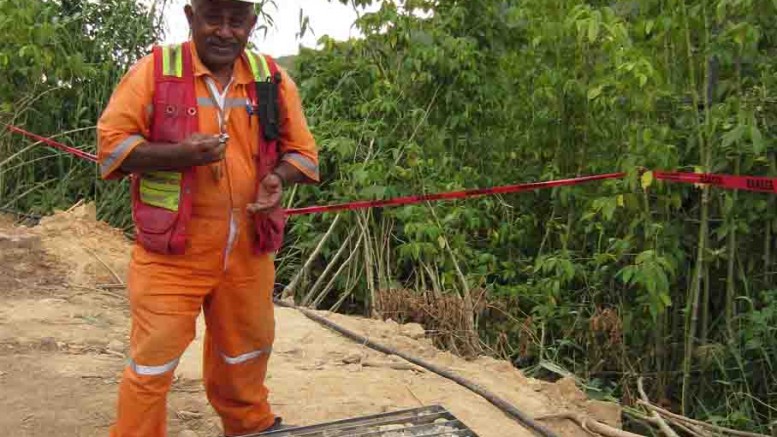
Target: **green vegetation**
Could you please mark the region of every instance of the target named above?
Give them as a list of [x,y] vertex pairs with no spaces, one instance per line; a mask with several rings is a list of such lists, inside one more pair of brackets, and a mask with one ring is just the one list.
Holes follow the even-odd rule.
[[[96,154],[95,135],[96,122],[115,85],[132,63],[144,54],[161,33],[161,22],[154,9],[150,11],[128,0],[39,2],[1,0],[0,5],[0,87],[0,124],[12,123]],[[46,213],[57,207],[65,207],[85,198],[96,200],[99,214],[118,227],[130,229],[132,225],[128,204],[128,183],[99,183],[97,167],[64,154],[35,144],[17,135],[12,136],[4,129],[0,134],[0,208],[36,213]]]
[[[286,249],[279,258],[279,279],[295,284],[297,298],[313,306],[420,321],[438,332],[438,344],[463,354],[483,351],[508,358],[532,374],[545,377],[573,372],[593,397],[616,398],[631,406],[636,398],[636,378],[645,375],[650,397],[676,411],[717,424],[767,433],[777,417],[777,196],[670,184],[639,176],[639,168],[777,176],[777,2],[766,0],[652,0],[613,2],[570,0],[477,0],[440,2],[415,0],[365,16],[358,23],[366,39],[343,43],[324,39],[322,51],[305,50],[295,58],[294,73],[304,97],[308,118],[321,147],[323,185],[294,189],[287,204],[297,206],[623,171],[630,175],[626,180],[499,197],[291,219]],[[129,1],[56,3],[0,0],[1,119],[94,151],[92,127],[116,80],[159,34],[155,13],[141,11]],[[0,207],[43,213],[85,198],[97,200],[100,217],[130,230],[125,185],[98,183],[95,168],[4,133],[0,138]],[[295,276],[310,259],[309,268],[301,278]]]

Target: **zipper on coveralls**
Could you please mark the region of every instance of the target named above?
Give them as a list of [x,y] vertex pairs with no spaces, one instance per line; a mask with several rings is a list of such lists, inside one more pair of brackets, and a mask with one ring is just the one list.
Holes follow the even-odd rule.
[[[217,108],[218,121],[220,129],[221,141],[228,142],[227,130],[231,108],[227,108],[226,102],[228,93],[233,80],[232,78],[222,92],[219,92],[215,81],[210,77],[205,76],[205,81],[211,97]],[[226,271],[229,257],[238,236],[238,228],[232,194],[231,180],[228,167],[225,160],[224,165],[225,173],[227,178],[230,204],[229,219],[229,228],[226,246],[223,253],[223,271]]]

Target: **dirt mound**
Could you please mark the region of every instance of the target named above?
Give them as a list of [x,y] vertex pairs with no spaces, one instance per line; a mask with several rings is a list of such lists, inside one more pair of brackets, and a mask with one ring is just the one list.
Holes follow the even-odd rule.
[[0,229],[7,229],[13,227],[13,226],[16,222],[17,221],[13,216],[5,214],[0,214]]
[[83,204],[66,211],[60,211],[50,216],[42,218],[38,226],[29,229],[29,233],[39,238],[46,253],[57,259],[66,272],[66,279],[69,284],[93,287],[98,284],[114,284],[118,282],[124,282],[130,254],[131,244],[122,233],[103,222],[97,221],[95,206],[91,204]]
[[0,221],[0,290],[7,292],[18,291],[26,288],[53,285],[56,281],[58,269],[54,258],[45,253],[39,237],[30,234],[22,228],[15,227],[13,220]]

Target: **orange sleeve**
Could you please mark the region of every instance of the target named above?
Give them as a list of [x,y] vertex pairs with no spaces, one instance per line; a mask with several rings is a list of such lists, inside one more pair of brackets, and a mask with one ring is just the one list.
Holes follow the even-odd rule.
[[102,179],[116,179],[126,176],[120,169],[122,162],[137,146],[145,142],[149,135],[154,83],[153,70],[153,56],[149,55],[145,57],[133,66],[116,87],[97,125],[98,159]]
[[280,90],[281,103],[280,144],[281,159],[291,164],[303,173],[312,183],[320,182],[318,153],[315,141],[308,127],[297,87],[293,80],[284,69],[279,67],[282,78]]

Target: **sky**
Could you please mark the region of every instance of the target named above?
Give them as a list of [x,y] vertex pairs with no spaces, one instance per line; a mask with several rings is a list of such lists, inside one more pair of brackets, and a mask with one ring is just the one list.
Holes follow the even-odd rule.
[[[357,37],[361,34],[352,26],[358,14],[351,6],[343,5],[336,1],[330,2],[326,0],[276,0],[277,8],[270,6],[269,12],[274,20],[274,28],[269,29],[265,39],[263,31],[256,31],[252,39],[257,45],[260,51],[276,57],[294,54],[298,53],[300,43],[305,47],[316,47],[318,39],[325,34],[337,40],[343,40],[353,37]],[[165,18],[167,30],[163,43],[172,43],[184,41],[188,36],[188,26],[183,11],[186,0],[172,0],[170,5],[165,12]],[[310,26],[315,35],[308,30],[301,41],[295,36],[300,30],[300,7],[310,20]],[[360,9],[360,13],[364,13],[364,9]]]

